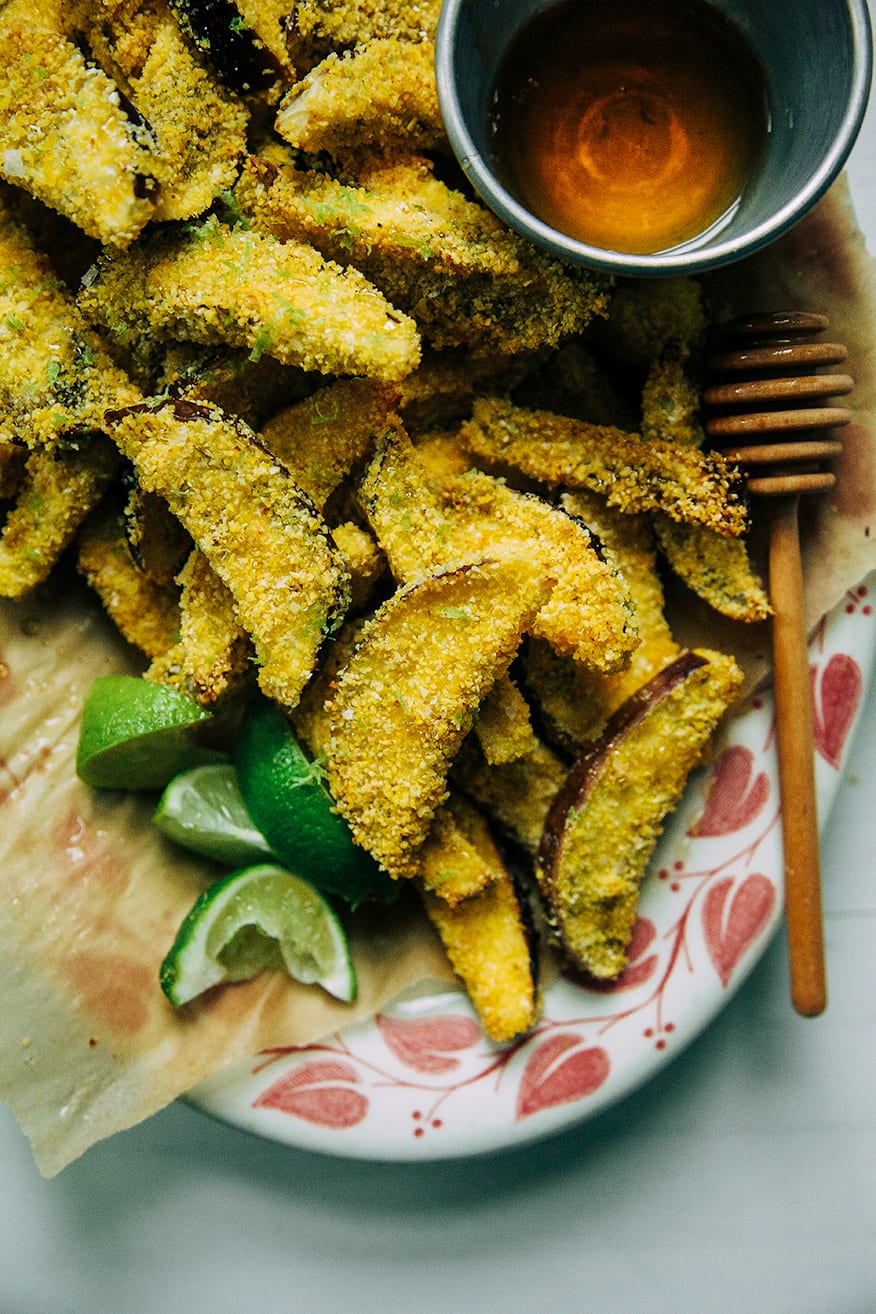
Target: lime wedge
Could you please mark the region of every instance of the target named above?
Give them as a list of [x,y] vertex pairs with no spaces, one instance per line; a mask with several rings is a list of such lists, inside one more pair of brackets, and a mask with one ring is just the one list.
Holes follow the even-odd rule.
[[249,813],[280,862],[297,871],[320,890],[342,897],[354,907],[367,898],[389,901],[397,895],[396,883],[379,868],[369,854],[355,843],[346,822],[336,810],[331,796],[323,784],[320,766],[308,758],[296,740],[284,714],[276,705],[261,697],[251,705],[241,727],[235,757],[240,791]]
[[77,774],[84,783],[97,787],[134,790],[163,788],[175,774],[201,763],[224,760],[225,755],[202,745],[192,736],[194,728],[209,720],[211,716],[193,700],[175,690],[138,677],[124,676],[104,676],[95,681],[84,703],[76,763]]
[[357,983],[346,935],[334,910],[310,883],[274,864],[264,863],[231,873],[203,892],[183,921],[159,972],[162,990],[175,1007],[186,1003],[217,984],[250,979],[265,969],[285,969],[292,978],[306,984],[318,984],[330,994],[346,1002],[356,999]]
[[153,822],[168,838],[189,849],[232,867],[242,867],[275,857],[264,837],[254,824],[241,795],[234,766],[230,763],[214,763],[194,768],[175,776],[165,790],[153,815]]

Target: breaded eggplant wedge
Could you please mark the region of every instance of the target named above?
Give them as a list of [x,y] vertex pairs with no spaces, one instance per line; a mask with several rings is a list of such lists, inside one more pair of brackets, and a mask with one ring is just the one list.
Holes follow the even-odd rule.
[[280,411],[263,425],[260,432],[261,440],[322,509],[332,494],[355,466],[370,454],[376,439],[392,423],[399,392],[394,386],[366,379],[340,379],[318,389],[308,397]]
[[383,150],[427,151],[447,148],[434,75],[434,45],[429,41],[415,43],[390,37],[368,42],[345,54],[332,53],[284,94],[275,123],[276,130],[291,146],[314,156],[322,151],[340,160],[378,140]]
[[207,62],[228,87],[245,97],[261,95],[270,103],[279,98],[283,89],[296,79],[290,59],[284,24],[290,13],[291,0],[168,0],[182,28]]
[[100,259],[86,276],[79,300],[85,315],[122,339],[140,338],[146,345],[152,337],[246,347],[254,359],[266,354],[286,364],[330,374],[357,374],[395,382],[417,366],[420,354],[419,336],[412,320],[394,309],[380,292],[357,271],[333,265],[312,248],[222,224],[211,218],[198,225],[161,231],[141,242],[135,253]]
[[295,706],[314,669],[324,640],[342,620],[349,602],[349,585],[343,561],[312,501],[242,423],[232,421],[216,408],[163,398],[107,415],[108,428],[120,450],[134,466],[143,489],[162,495],[233,596],[237,620],[253,639],[262,691],[288,709]]
[[607,309],[607,281],[597,273],[567,267],[538,251],[504,226],[484,207],[443,184],[420,157],[372,162],[367,172],[356,171],[361,185],[342,184],[326,174],[283,166],[250,156],[234,194],[257,228],[285,241],[308,241],[334,262],[360,270],[396,306],[416,321],[426,339],[439,349],[463,346],[480,355],[517,353],[552,345],[581,330]]
[[480,707],[474,729],[487,762],[493,765],[508,763],[527,756],[535,750],[538,742],[532,727],[529,704],[509,674],[497,680]]
[[648,516],[627,516],[606,505],[596,494],[580,492],[564,495],[562,503],[570,513],[581,518],[597,536],[603,553],[624,581],[634,612],[638,642],[625,668],[612,672],[592,671],[562,655],[541,640],[529,639],[519,661],[525,692],[537,708],[549,739],[566,751],[577,752],[585,742],[598,736],[616,708],[679,654],[680,646],[673,636],[664,611],[664,593],[658,570],[653,530]]
[[197,548],[192,551],[177,578],[180,590],[177,612],[178,639],[159,653],[145,674],[148,679],[177,688],[203,706],[212,707],[246,687],[254,669],[252,645],[248,635],[236,619],[233,595],[216,573],[202,552]]
[[77,534],[76,553],[77,569],[97,595],[111,619],[125,639],[152,659],[162,655],[175,644],[180,622],[179,588],[170,583],[159,583],[142,569],[133,555],[127,534],[125,517],[121,508],[105,500],[85,521]]
[[296,56],[300,58],[309,53],[313,63],[333,50],[353,47],[376,38],[392,37],[412,41],[434,39],[441,5],[439,0],[297,0],[290,14],[289,38]]
[[496,847],[485,817],[464,795],[451,790],[444,804],[437,810],[429,834],[421,849],[419,879],[423,889],[432,893],[444,902],[454,907],[484,890],[495,880],[500,869],[496,861]]
[[155,165],[148,133],[126,113],[114,82],[99,68],[87,63],[81,51],[65,34],[60,5],[50,0],[9,0],[0,10],[0,174],[73,222],[88,235],[110,246],[125,248],[134,241],[154,214]]
[[73,0],[65,15],[92,56],[115,81],[148,128],[151,144],[152,172],[159,185],[154,196],[154,218],[165,221],[191,218],[204,212],[220,192],[232,185],[246,148],[247,113],[241,101],[218,83],[182,32],[166,0]]
[[705,433],[700,422],[701,392],[688,373],[686,347],[673,340],[652,363],[642,390],[640,430],[643,438],[676,442],[684,446],[701,447],[705,439]]
[[544,597],[546,586],[541,569],[527,562],[510,558],[470,564],[398,590],[366,623],[352,658],[339,675],[329,709],[332,735],[327,764],[329,789],[357,839],[393,877],[415,875],[419,853],[437,809],[447,796],[447,772],[481,702],[497,678],[504,673]]
[[140,393],[110,359],[99,337],[83,320],[70,293],[58,279],[48,258],[35,249],[28,231],[9,214],[0,195],[0,435],[34,449],[52,447],[67,435],[101,429],[105,410],[138,401]]
[[421,893],[427,914],[438,933],[454,971],[464,984],[488,1037],[496,1043],[508,1042],[531,1028],[537,1019],[539,1008],[536,944],[531,914],[525,895],[505,865],[499,850],[494,845],[490,862],[496,875],[484,890],[453,906],[424,887]]
[[663,515],[654,518],[654,530],[661,550],[674,573],[699,597],[716,611],[735,620],[754,624],[768,619],[774,612],[762,579],[753,563],[745,540],[722,536],[707,527],[680,524]]
[[670,344],[682,344],[687,354],[695,356],[701,352],[708,324],[701,284],[691,276],[680,275],[665,278],[629,279],[617,283],[606,326],[606,339],[615,358],[626,363],[627,367],[647,372],[655,359],[659,358]]
[[452,768],[451,783],[473,799],[496,826],[497,831],[532,857],[537,852],[551,805],[566,776],[567,768],[562,759],[545,743],[540,741],[532,752],[512,762],[492,765],[487,763],[479,748],[470,738],[464,745]]
[[548,813],[536,861],[536,877],[553,927],[564,955],[574,967],[602,980],[615,980],[625,968],[643,877],[668,814],[678,804],[691,770],[698,764],[720,719],[738,694],[743,674],[732,658],[709,650],[685,651],[621,705],[598,740],[587,746],[574,764]]
[[[745,539],[729,538],[706,526],[680,523],[663,514],[654,515],[654,528],[659,545],[671,569],[690,589],[717,611],[735,620],[750,622],[763,621],[773,612],[762,581],[751,560]],[[687,373],[687,351],[683,344],[672,341],[652,364],[642,394],[642,436],[649,440],[665,440],[697,448],[703,445],[705,435],[700,422],[701,392]]]
[[521,493],[483,472],[472,470],[431,482],[424,462],[399,423],[384,434],[359,486],[359,500],[396,577],[405,582],[436,569],[485,556],[520,555],[542,563],[545,574],[554,574],[556,585],[532,628],[559,650],[596,669],[613,670],[625,664],[638,639],[623,580],[600,555],[586,524],[537,496]]
[[0,533],[0,597],[21,598],[47,577],[73,539],[83,520],[98,503],[121,464],[115,447],[101,434],[85,434],[50,449],[39,448],[29,454],[16,494],[16,500]]
[[[359,485],[357,497],[397,582],[407,584],[472,560],[478,560],[499,547],[498,536],[484,548],[484,543],[456,545],[452,519],[445,516],[438,493],[428,482],[426,470],[399,420],[395,416],[375,445],[376,449]],[[474,727],[488,760],[506,760],[528,750],[526,702],[505,676],[497,680],[479,713]],[[516,726],[504,714],[496,715],[503,707],[516,712]],[[525,556],[525,545],[514,542],[510,551]]]
[[476,401],[472,418],[460,427],[460,441],[472,455],[494,467],[508,468],[553,487],[583,488],[602,493],[609,505],[628,513],[663,511],[674,520],[706,525],[727,536],[740,536],[748,526],[742,479],[737,469],[720,455],[663,442],[645,442],[639,436],[542,411],[529,411],[501,398],[486,398]]

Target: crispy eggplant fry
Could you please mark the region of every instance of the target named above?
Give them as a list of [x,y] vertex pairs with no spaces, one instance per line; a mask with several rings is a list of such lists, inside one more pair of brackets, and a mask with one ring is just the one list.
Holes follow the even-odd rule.
[[[772,610],[761,580],[750,558],[746,540],[726,537],[705,526],[678,523],[663,515],[655,515],[654,526],[659,545],[671,568],[688,587],[717,611],[738,621],[757,622],[767,618]],[[646,439],[671,441],[698,448],[702,445],[705,435],[700,423],[701,394],[686,371],[687,348],[673,341],[653,364],[643,389],[642,406],[642,433]]]
[[[420,874],[426,888],[434,890],[443,900],[455,903],[476,893],[495,878],[495,869],[489,860],[495,847],[483,818],[462,796],[451,790],[448,798],[437,810],[420,855]],[[324,759],[331,742],[330,707],[338,676],[350,660],[362,631],[364,620],[357,619],[345,623],[327,646],[327,651],[314,678],[309,684],[291,718],[296,735],[315,759]]]
[[639,279],[622,281],[615,289],[608,318],[606,336],[616,358],[645,373],[671,342],[682,343],[694,356],[701,351],[708,323],[700,283],[686,275],[659,279]]
[[[452,521],[445,516],[436,491],[429,486],[425,470],[400,421],[393,419],[377,442],[377,450],[359,486],[359,498],[397,582],[405,584],[473,560],[480,560],[486,555],[483,543],[476,543],[470,551],[458,550],[453,541]],[[518,732],[528,718],[517,690],[506,688],[507,677],[500,677],[480,711],[475,728],[488,760],[504,760],[520,746],[521,738],[508,733],[513,729],[508,718],[494,715],[497,707],[513,708],[524,716],[518,718]],[[526,550],[520,543],[513,543],[512,549],[522,556]],[[498,537],[487,545],[490,552],[498,545]]]
[[46,578],[74,537],[81,523],[99,501],[120,464],[117,452],[103,435],[82,435],[77,441],[51,450],[39,449],[29,454],[13,508],[9,513],[0,536],[0,597],[21,598]]
[[105,609],[124,638],[152,659],[164,654],[176,641],[180,620],[179,589],[169,583],[158,583],[139,566],[132,553],[127,535],[125,515],[120,508],[103,502],[84,522],[77,537],[77,569],[101,600]]
[[370,454],[377,436],[386,430],[399,395],[396,387],[366,379],[343,379],[327,385],[296,404],[280,411],[261,428],[261,440],[322,510],[331,495],[355,466]]
[[453,765],[450,781],[473,799],[494,822],[498,830],[527,853],[534,856],[538,848],[549,809],[566,776],[566,766],[547,744],[540,742],[532,753],[509,763],[489,766],[476,744],[468,740]]
[[542,571],[527,562],[510,558],[471,564],[401,589],[367,622],[354,655],[339,676],[330,709],[332,738],[328,759],[328,787],[357,839],[393,877],[415,875],[418,854],[436,810],[447,796],[446,774],[484,696],[498,677],[504,673],[545,594]]
[[428,151],[447,148],[434,77],[434,45],[429,41],[417,43],[386,38],[368,42],[343,55],[332,53],[284,95],[276,120],[275,129],[291,146],[313,155],[324,152],[341,160],[377,140],[384,150]]
[[669,811],[677,805],[692,768],[698,763],[714,729],[738,693],[743,675],[733,659],[718,652],[686,651],[620,707],[600,738],[584,749],[555,798],[546,822],[536,865],[537,879],[565,955],[577,967],[601,979],[616,979],[623,970],[636,912],[640,885]]
[[459,564],[460,556],[451,540],[453,525],[443,508],[437,489],[430,484],[426,469],[400,421],[395,418],[376,443],[376,449],[358,486],[358,502],[388,560],[393,576],[401,583],[409,583],[444,567]]
[[687,347],[673,340],[651,364],[642,392],[641,435],[647,440],[663,440],[698,448],[704,444],[705,434],[700,422],[701,392],[686,370]]
[[424,889],[452,907],[486,889],[496,879],[499,871],[496,846],[485,817],[472,803],[459,793],[451,790],[445,803],[438,809],[420,855],[420,880]]
[[406,582],[438,568],[485,556],[522,555],[540,563],[546,574],[555,572],[557,583],[532,629],[563,652],[597,669],[610,670],[623,665],[638,641],[623,582],[595,549],[587,525],[540,498],[515,491],[489,475],[473,470],[461,476],[451,475],[431,486],[426,468],[402,427],[398,424],[383,437],[359,487],[360,502],[398,580]]
[[627,587],[633,605],[639,642],[624,670],[604,674],[591,671],[557,653],[542,641],[528,640],[520,660],[524,688],[538,709],[547,737],[565,751],[575,752],[601,732],[609,716],[626,699],[680,653],[664,613],[664,593],[658,572],[653,530],[649,518],[642,516],[626,516],[610,507],[596,494],[581,492],[563,495],[563,505],[593,529],[608,560],[617,568]]
[[178,575],[181,591],[177,613],[178,641],[157,654],[145,677],[178,688],[204,706],[214,706],[228,696],[240,692],[246,685],[253,670],[252,647],[248,636],[236,619],[233,596],[199,549],[194,549]]
[[478,549],[482,551],[522,553],[556,575],[558,581],[532,627],[532,634],[546,638],[556,650],[595,670],[608,671],[624,666],[639,641],[624,582],[600,553],[586,524],[538,496],[519,492],[487,474],[473,470],[465,475],[448,478],[443,487],[444,507],[452,510],[461,527],[457,539],[467,555]]
[[291,64],[284,26],[292,0],[170,0],[170,5],[182,27],[204,58],[226,85],[242,95],[263,95],[269,103],[279,98],[283,87],[294,81],[294,70]]
[[395,382],[419,363],[419,338],[412,320],[395,310],[358,271],[334,266],[309,247],[226,226],[211,218],[198,225],[158,233],[140,243],[135,254],[101,259],[87,276],[80,300],[84,313],[121,339],[156,337],[246,347],[255,360],[265,353],[286,364],[330,374],[359,374]]
[[351,521],[332,526],[331,534],[343,559],[350,578],[350,612],[355,615],[365,610],[372,599],[376,588],[386,571],[386,559],[373,537],[359,525]]
[[529,706],[514,681],[507,675],[498,680],[481,704],[475,725],[475,729],[486,761],[492,765],[515,761],[532,753],[537,747],[537,740],[532,729]]
[[639,642],[624,669],[604,674],[585,669],[536,640],[528,642],[522,658],[527,694],[534,699],[553,738],[564,748],[575,750],[600,733],[607,719],[621,703],[680,653],[664,613],[664,594],[658,571],[653,531],[646,516],[626,516],[610,508],[596,494],[580,493],[564,495],[563,503],[571,513],[579,516],[595,530],[606,556],[618,570],[626,585],[633,605]]
[[207,402],[240,419],[257,431],[282,408],[301,400],[312,391],[321,378],[293,366],[285,365],[265,355],[254,361],[246,351],[181,343],[169,343],[164,350],[155,390],[197,402]]
[[373,39],[391,37],[414,41],[435,38],[440,10],[440,0],[298,0],[291,14],[291,40],[294,52],[310,52],[313,63],[332,50],[352,47]]
[[768,619],[773,610],[761,579],[753,564],[745,540],[726,538],[707,528],[678,524],[663,515],[654,518],[654,527],[660,547],[675,574],[701,598],[717,611],[735,620],[754,623]]
[[472,455],[498,468],[509,468],[552,487],[587,488],[604,494],[609,504],[627,513],[662,511],[675,520],[707,525],[724,535],[740,536],[748,525],[745,506],[741,496],[742,484],[738,471],[717,453],[707,453],[662,442],[645,442],[638,436],[541,411],[528,411],[502,399],[488,398],[476,401],[472,419],[461,426],[459,439]]
[[145,492],[128,471],[127,476],[128,495],[124,507],[125,526],[131,554],[139,569],[149,578],[161,585],[174,583],[192,549],[191,538],[179,521],[171,512],[165,500],[153,493]]
[[237,620],[253,638],[262,690],[286,707],[294,707],[315,666],[324,637],[340,623],[349,601],[347,576],[339,553],[314,505],[241,422],[233,422],[215,408],[161,399],[106,416],[111,433],[123,454],[133,463],[143,488],[164,497],[233,596]]
[[57,278],[48,258],[34,249],[28,231],[6,214],[0,197],[0,435],[11,441],[18,440],[33,448],[50,448],[67,435],[101,428],[105,409],[129,404],[139,398],[139,393],[108,357],[97,335],[84,323],[70,294]]
[[241,102],[217,83],[182,33],[166,0],[75,0],[69,7],[69,18],[93,56],[118,85],[147,126],[153,145],[152,171],[159,185],[154,198],[156,220],[186,219],[202,214],[221,191],[232,184],[246,148],[247,114]]
[[331,260],[360,270],[394,305],[415,319],[425,337],[437,348],[467,347],[478,355],[511,354],[554,344],[578,331],[607,309],[606,281],[598,274],[570,269],[534,250],[478,203],[468,200],[435,178],[426,162],[416,158],[372,165],[360,186],[341,183],[322,173],[282,167],[251,156],[244,169],[235,194],[257,228],[282,240],[309,241]]
[[492,860],[496,874],[494,880],[482,891],[454,906],[425,888],[422,892],[426,912],[439,935],[455,972],[463,982],[480,1017],[486,1034],[497,1043],[507,1042],[531,1028],[538,1016],[538,969],[531,918],[525,896],[505,867],[498,850],[494,849]]
[[117,87],[103,71],[87,63],[79,49],[65,36],[60,6],[48,0],[36,6],[31,0],[9,0],[0,10],[0,174],[75,222],[84,232],[111,246],[126,247],[137,237],[153,215],[154,165],[146,133],[129,118],[119,100]]

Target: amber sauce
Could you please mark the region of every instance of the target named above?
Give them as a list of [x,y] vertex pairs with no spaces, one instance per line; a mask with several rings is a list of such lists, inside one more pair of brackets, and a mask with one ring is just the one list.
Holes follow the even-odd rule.
[[495,82],[491,128],[497,171],[507,187],[531,212],[557,230],[602,249],[641,254],[664,251],[693,241],[730,218],[763,150],[769,130],[766,83],[758,62],[740,33],[700,0],[564,0],[531,22],[512,45]]

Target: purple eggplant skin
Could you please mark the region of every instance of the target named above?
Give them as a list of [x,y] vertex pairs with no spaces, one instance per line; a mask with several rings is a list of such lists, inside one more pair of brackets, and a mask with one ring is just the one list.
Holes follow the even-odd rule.
[[207,62],[226,85],[240,94],[263,91],[282,77],[282,71],[275,57],[248,26],[232,0],[168,0],[178,22]]
[[[626,964],[626,951],[635,915],[639,872],[635,861],[622,862],[623,875],[618,872],[617,888],[608,889],[600,882],[611,864],[580,859],[571,872],[566,870],[564,855],[567,839],[599,781],[606,764],[630,736],[660,704],[708,662],[702,654],[685,650],[624,702],[610,718],[602,734],[581,751],[549,809],[535,863],[536,876],[548,920],[567,964],[587,978],[616,979]],[[650,814],[642,819],[647,822],[640,857],[646,862],[659,832],[658,817]],[[620,863],[621,855],[605,855]]]
[[684,651],[625,701],[609,720],[600,736],[580,753],[549,810],[537,859],[539,867],[548,872],[554,871],[564,835],[565,822],[571,809],[579,807],[606,756],[668,691],[676,687],[695,670],[706,664],[706,659],[692,651]]

